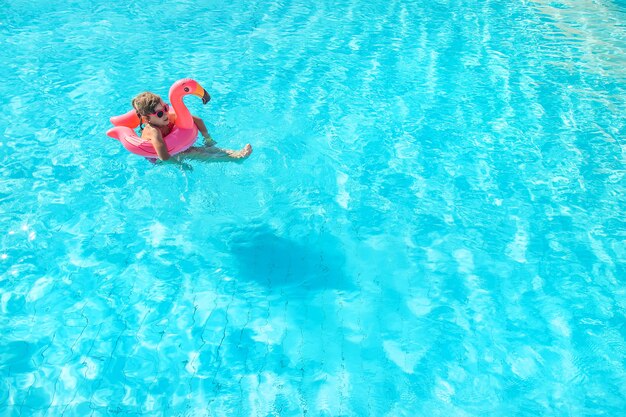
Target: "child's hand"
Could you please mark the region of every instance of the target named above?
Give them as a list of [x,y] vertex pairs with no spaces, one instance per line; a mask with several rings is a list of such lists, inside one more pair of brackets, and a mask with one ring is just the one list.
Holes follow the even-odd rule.
[[204,146],[206,147],[210,147],[216,144],[217,142],[213,140],[213,138],[209,135],[211,134],[206,134],[208,135],[203,135],[204,141]]

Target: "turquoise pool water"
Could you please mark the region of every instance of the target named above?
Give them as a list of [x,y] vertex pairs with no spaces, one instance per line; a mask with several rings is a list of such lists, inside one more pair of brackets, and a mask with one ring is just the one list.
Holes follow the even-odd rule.
[[[509,2],[468,0],[436,1],[173,1],[159,2],[80,0],[61,2],[14,0],[0,9],[0,56],[2,60],[0,162],[0,416],[618,416],[626,410],[626,142],[626,8],[623,2],[574,0]],[[203,117],[219,146],[237,148],[250,141],[255,153],[243,164],[189,162],[186,166],[152,165],[105,136],[110,116],[127,111],[131,97],[145,89],[166,96],[171,83],[184,76],[198,80],[214,98],[206,107],[193,97],[185,100],[193,112]]]

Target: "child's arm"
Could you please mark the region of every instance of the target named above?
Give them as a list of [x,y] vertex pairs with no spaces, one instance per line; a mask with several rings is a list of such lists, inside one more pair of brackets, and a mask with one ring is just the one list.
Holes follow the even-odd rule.
[[192,115],[193,120],[197,127],[199,131],[205,139],[212,140],[204,123],[202,119],[194,115]]
[[158,157],[163,161],[167,161],[171,156],[168,151],[160,130],[156,129],[151,129],[147,131],[145,129],[142,138],[150,140],[157,153]]

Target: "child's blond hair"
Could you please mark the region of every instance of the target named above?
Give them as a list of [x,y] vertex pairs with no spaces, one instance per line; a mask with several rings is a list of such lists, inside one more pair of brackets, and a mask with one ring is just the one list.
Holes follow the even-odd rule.
[[131,103],[133,107],[137,113],[137,115],[140,120],[140,126],[139,124],[140,131],[143,131],[143,121],[142,116],[147,116],[155,112],[155,108],[164,101],[157,95],[150,92],[144,92],[139,94],[134,98],[133,98]]
[[140,115],[145,116],[152,114],[155,110],[156,106],[163,102],[161,98],[157,95],[150,92],[143,92],[138,95],[134,98],[131,103],[133,107]]

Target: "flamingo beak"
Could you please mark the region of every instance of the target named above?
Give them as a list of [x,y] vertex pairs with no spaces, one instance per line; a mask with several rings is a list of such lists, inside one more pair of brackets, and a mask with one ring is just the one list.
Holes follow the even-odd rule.
[[199,84],[197,84],[197,86],[193,93],[195,95],[201,98],[203,103],[204,104],[205,104],[211,100],[210,96],[206,90]]

